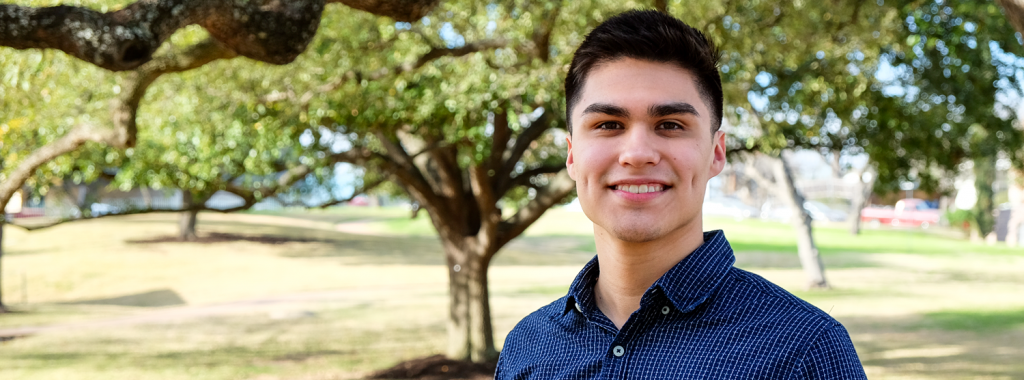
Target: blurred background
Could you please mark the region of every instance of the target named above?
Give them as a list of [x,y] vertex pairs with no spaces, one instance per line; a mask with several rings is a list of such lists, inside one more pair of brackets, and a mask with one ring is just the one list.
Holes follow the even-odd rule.
[[869,377],[887,379],[1024,379],[1024,131],[1019,120],[1024,76],[1024,6],[1014,1],[877,0],[863,1],[528,1],[423,0],[250,2],[212,1],[17,0],[0,2],[0,251],[0,379],[259,379],[488,378],[505,336],[522,317],[564,295],[578,270],[595,254],[591,224],[575,201],[574,184],[564,172],[566,127],[562,83],[573,51],[592,28],[611,15],[634,8],[658,8],[706,32],[720,46],[729,164],[709,185],[703,207],[705,230],[723,229],[736,252],[738,267],[760,274],[828,312],[847,326]]

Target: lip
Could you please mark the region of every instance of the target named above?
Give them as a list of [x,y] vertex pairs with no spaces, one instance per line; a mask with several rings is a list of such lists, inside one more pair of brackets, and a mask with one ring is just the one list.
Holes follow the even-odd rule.
[[[629,202],[648,202],[664,194],[673,187],[666,182],[658,179],[642,178],[632,178],[628,179],[624,179],[611,182],[608,187],[614,194]],[[615,189],[618,185],[644,185],[646,184],[657,184],[663,186],[663,190],[658,192],[639,193],[634,193],[627,191]]]
[[620,185],[629,185],[654,184],[659,184],[665,187],[672,187],[669,183],[661,180],[648,178],[632,178],[628,179],[624,179],[610,182],[608,186],[612,187]]

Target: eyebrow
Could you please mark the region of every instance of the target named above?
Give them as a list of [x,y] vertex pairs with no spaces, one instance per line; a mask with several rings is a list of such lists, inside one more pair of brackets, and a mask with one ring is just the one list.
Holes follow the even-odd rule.
[[628,110],[622,107],[610,104],[604,103],[595,103],[590,105],[582,111],[582,115],[586,115],[592,113],[599,113],[617,117],[628,118],[629,114]]
[[[654,105],[648,108],[648,115],[652,117],[661,117],[678,114],[690,114],[700,117],[699,113],[693,105],[683,102],[674,102]],[[582,115],[586,115],[592,113],[598,113],[618,117],[629,118],[630,112],[622,107],[616,105],[604,103],[595,103],[590,105],[583,110]]]
[[692,104],[681,102],[653,105],[648,110],[648,114],[652,117],[661,117],[678,114],[691,114],[699,117],[700,115]]

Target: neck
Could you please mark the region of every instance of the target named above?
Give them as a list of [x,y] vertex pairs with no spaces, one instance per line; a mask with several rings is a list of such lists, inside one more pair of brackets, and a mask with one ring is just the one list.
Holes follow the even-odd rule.
[[669,270],[703,244],[702,224],[698,221],[694,227],[682,228],[656,240],[647,242],[628,242],[619,239],[595,224],[595,237],[600,273],[594,292],[598,307],[620,330],[632,313],[639,308],[642,296],[651,286]]

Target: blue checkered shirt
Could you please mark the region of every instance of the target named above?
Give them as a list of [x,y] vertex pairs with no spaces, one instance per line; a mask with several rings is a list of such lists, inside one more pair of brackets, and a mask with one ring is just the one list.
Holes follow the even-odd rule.
[[534,312],[522,320],[507,337],[497,367],[495,380],[512,379],[866,379],[865,374],[848,334],[841,324],[824,312],[755,274],[733,267],[735,257],[722,231],[704,232],[704,244],[670,270],[650,287],[642,297],[639,307],[619,330],[596,306],[593,290],[599,273],[597,257],[586,265],[571,285],[568,295]]

